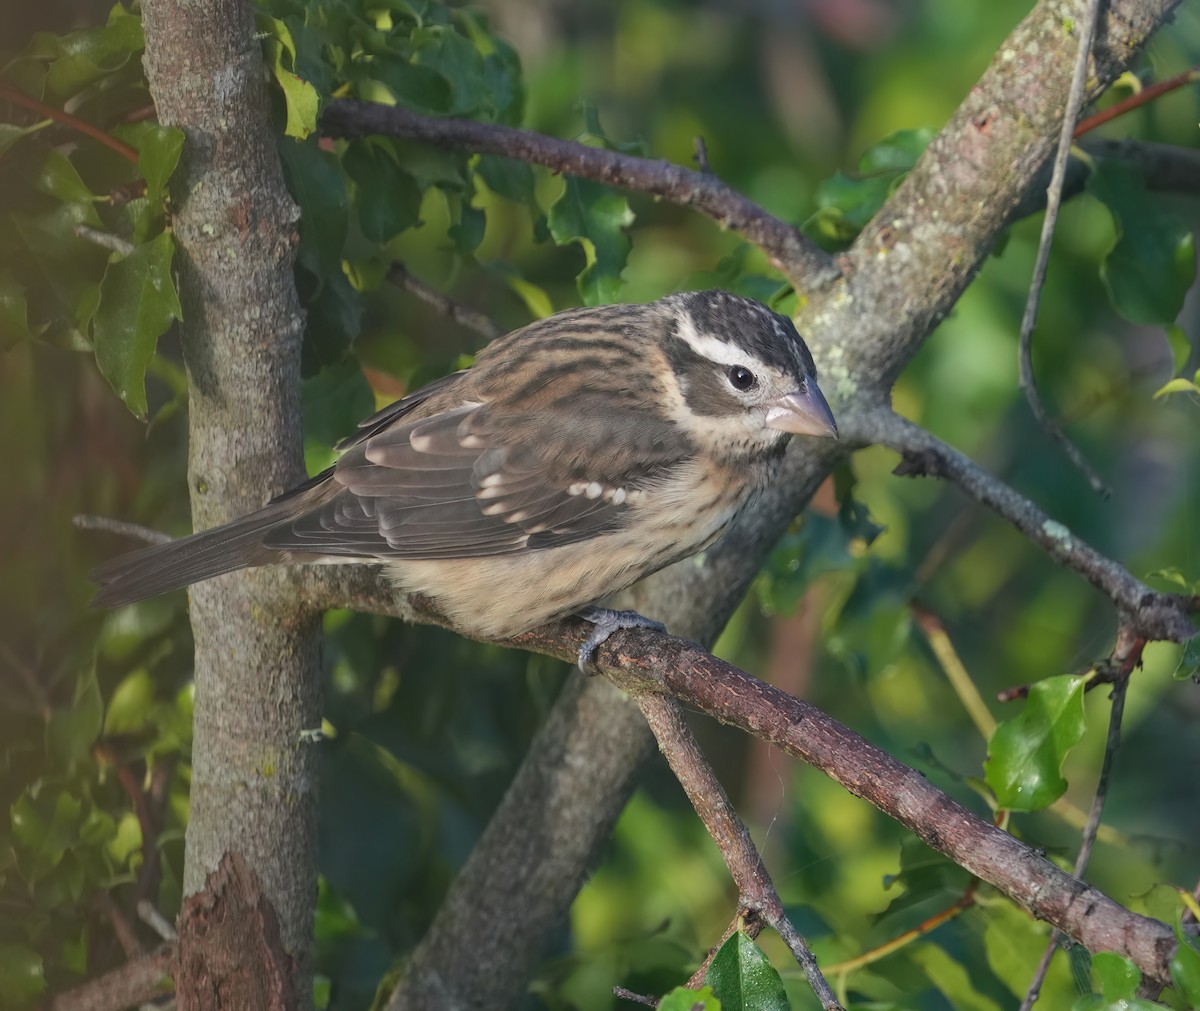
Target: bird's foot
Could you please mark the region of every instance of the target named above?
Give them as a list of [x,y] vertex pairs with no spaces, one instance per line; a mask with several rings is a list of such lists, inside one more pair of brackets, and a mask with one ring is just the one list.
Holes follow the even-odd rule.
[[579,669],[584,675],[593,676],[598,673],[594,663],[598,648],[615,632],[622,629],[645,628],[666,633],[666,627],[661,623],[647,618],[632,610],[615,610],[592,606],[587,606],[577,611],[577,615],[594,624],[595,628],[579,648],[577,661]]

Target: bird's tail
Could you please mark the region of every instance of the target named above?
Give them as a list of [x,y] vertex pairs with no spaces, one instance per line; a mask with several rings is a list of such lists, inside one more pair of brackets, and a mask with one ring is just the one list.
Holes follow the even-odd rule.
[[92,607],[107,608],[117,607],[242,568],[249,568],[288,560],[292,554],[264,545],[264,537],[271,529],[295,516],[295,506],[289,494],[256,512],[228,524],[165,543],[152,546],[116,557],[93,570],[90,577],[101,588],[92,602]]

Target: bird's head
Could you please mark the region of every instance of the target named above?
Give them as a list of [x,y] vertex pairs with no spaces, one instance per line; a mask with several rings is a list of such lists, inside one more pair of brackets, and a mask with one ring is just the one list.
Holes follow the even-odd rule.
[[832,413],[816,382],[816,371],[812,356],[791,321],[756,301],[721,291],[703,291],[670,296],[661,303],[667,314],[663,348],[672,376],[672,415],[699,442],[718,450],[765,450],[776,448],[792,434],[837,438],[837,427]]

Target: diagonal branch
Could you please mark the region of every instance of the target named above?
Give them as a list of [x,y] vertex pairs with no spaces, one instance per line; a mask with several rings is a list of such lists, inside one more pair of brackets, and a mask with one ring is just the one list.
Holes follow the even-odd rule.
[[976,501],[1002,516],[1058,563],[1079,573],[1108,597],[1121,613],[1123,622],[1145,639],[1184,642],[1196,633],[1189,616],[1195,611],[1195,602],[1191,597],[1155,591],[1134,577],[1124,566],[1100,553],[1002,481],[930,433],[886,408],[866,408],[840,419],[846,438],[884,445],[901,453],[904,459],[895,472],[902,475],[933,476],[951,480]]
[[807,284],[814,286],[834,279],[838,273],[830,256],[793,226],[777,218],[711,174],[693,171],[666,161],[642,158],[497,124],[424,116],[399,107],[353,100],[340,100],[327,107],[320,121],[325,135],[351,138],[371,134],[383,134],[428,142],[438,146],[512,158],[564,173],[647,194],[697,209],[725,229],[734,230],[761,248],[782,271],[804,275]]
[[745,825],[741,820],[687,725],[682,708],[676,700],[660,692],[645,692],[633,696],[655,736],[663,754],[718,848],[738,889],[741,907],[755,914],[778,931],[788,945],[825,1011],[841,1011],[841,1007],[820,970],[812,951],[790,922],[773,883]]

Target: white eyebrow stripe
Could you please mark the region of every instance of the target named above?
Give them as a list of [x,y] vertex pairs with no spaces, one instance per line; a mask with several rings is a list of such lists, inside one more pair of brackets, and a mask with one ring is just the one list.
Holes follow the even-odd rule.
[[743,365],[749,362],[759,364],[755,356],[725,340],[708,334],[701,334],[697,329],[689,313],[685,312],[679,313],[679,335],[694,352],[716,363],[726,365]]

